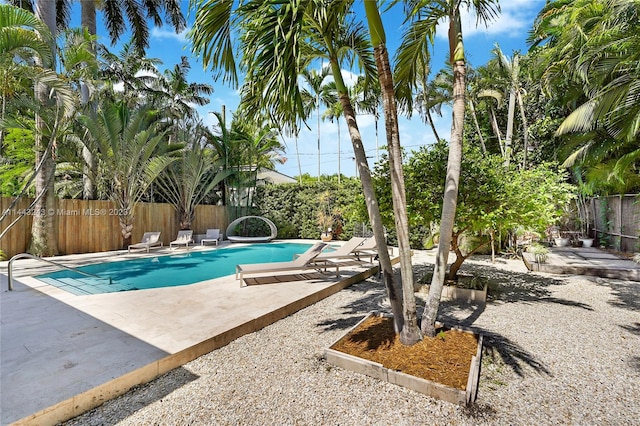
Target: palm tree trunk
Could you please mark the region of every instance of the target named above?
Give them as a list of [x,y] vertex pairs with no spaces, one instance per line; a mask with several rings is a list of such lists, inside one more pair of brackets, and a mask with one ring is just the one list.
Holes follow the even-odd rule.
[[528,124],[525,113],[521,91],[517,91],[517,99],[521,116],[522,121],[523,133],[523,156],[522,169],[526,169],[527,158],[528,146]]
[[439,143],[440,141],[440,139],[439,134],[438,134],[429,109],[428,110],[427,108],[426,113],[427,120],[429,124],[436,139],[436,142]]
[[515,106],[516,97],[514,88],[511,88],[510,92],[508,110],[508,116],[507,129],[505,141],[505,150],[504,163],[505,167],[509,167],[512,147],[513,129],[514,124]]
[[422,318],[421,329],[424,335],[432,337],[436,334],[435,325],[444,283],[456,211],[459,180],[461,168],[463,135],[464,128],[466,73],[459,9],[457,7],[450,19],[449,33],[450,55],[453,65],[453,116],[443,203],[442,214],[440,224],[440,238],[433,276],[428,297]]
[[472,114],[474,122],[475,127],[479,137],[483,154],[486,154],[486,148],[484,140],[479,124],[473,100],[470,99],[469,102],[470,110]]
[[491,124],[494,131],[498,140],[499,145],[501,153],[504,158],[505,155],[505,150],[503,144],[501,133],[498,125],[496,116],[493,107],[490,108],[491,116]]
[[[84,160],[83,181],[83,199],[90,200],[95,198],[93,176],[96,175],[97,164],[92,151],[87,146],[83,146],[82,155]],[[96,13],[95,0],[81,0],[81,23],[82,27],[87,29],[90,34],[95,36],[97,32],[96,23]],[[81,83],[81,101],[83,105],[89,104],[89,91],[86,83]],[[90,107],[95,110],[95,104]]]
[[394,319],[394,328],[397,334],[403,329],[402,300],[402,288],[398,286],[394,277],[390,256],[387,250],[385,234],[378,203],[360,132],[358,127],[355,113],[346,86],[342,77],[340,66],[337,61],[332,60],[331,64],[334,78],[343,110],[344,116],[352,143],[357,169],[359,173],[368,212],[378,252],[380,267],[383,281],[386,288]]
[[[54,149],[47,150],[47,144],[55,144],[54,139],[48,140],[44,136],[46,125],[40,115],[36,113],[36,133],[35,137],[36,151],[36,164],[42,163],[42,167],[35,176],[36,198],[40,197],[34,206],[35,215],[33,217],[29,252],[39,256],[52,256],[58,254],[57,237],[55,230],[55,219],[56,203],[54,191],[54,180],[55,168]],[[56,26],[56,3],[48,0],[39,0],[36,4],[35,11],[36,16],[46,24],[54,37],[51,49],[55,58],[56,52],[55,42]],[[48,104],[49,100],[47,87],[41,84],[37,84],[34,89],[35,95],[38,100],[43,106]],[[55,69],[55,60],[52,63],[52,69]]]
[[425,94],[423,97],[424,108],[426,117],[429,124],[435,137],[437,143],[440,143],[440,138],[435,126],[431,113],[431,111],[429,107],[428,98],[430,95],[429,93],[428,77],[429,76],[425,75],[423,83],[423,89]]
[[394,87],[388,53],[384,38],[384,31],[376,2],[365,2],[365,6],[374,50],[374,56],[378,73],[383,101],[383,109],[385,116],[385,126],[389,148],[389,157],[392,191],[392,197],[396,229],[398,239],[401,269],[402,285],[402,304],[403,326],[400,333],[400,342],[408,346],[419,342],[422,338],[417,322],[417,316],[414,292],[414,281],[408,223],[406,195],[402,163],[402,154],[400,145],[396,103]]

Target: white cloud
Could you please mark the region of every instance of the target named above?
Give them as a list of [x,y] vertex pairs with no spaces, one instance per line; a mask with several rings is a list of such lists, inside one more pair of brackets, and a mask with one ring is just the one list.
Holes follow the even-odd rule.
[[[544,6],[546,0],[510,0],[506,2],[501,2],[501,12],[495,20],[485,23],[477,23],[477,17],[475,13],[470,13],[466,9],[461,10],[462,16],[463,33],[464,37],[472,37],[478,35],[494,36],[499,35],[510,37],[517,36],[521,37],[530,27],[534,17]],[[448,35],[448,21],[439,23],[437,31],[437,37],[441,39],[447,39]]]
[[175,33],[175,31],[170,30],[163,27],[160,28],[154,27],[151,31],[150,35],[152,39],[166,40],[166,39],[179,41],[179,43],[185,44],[189,41],[186,36],[188,29],[186,29],[179,33]]

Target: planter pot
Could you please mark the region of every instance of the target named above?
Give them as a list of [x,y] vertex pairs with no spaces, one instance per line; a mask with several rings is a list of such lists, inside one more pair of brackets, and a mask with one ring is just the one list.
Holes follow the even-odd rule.
[[568,238],[555,238],[554,241],[557,247],[565,247],[569,245],[570,241]]
[[582,242],[582,247],[592,247],[594,240],[591,238],[581,238],[578,240]]
[[332,240],[333,236],[334,235],[330,232],[323,232],[321,235],[321,240],[324,242],[328,242]]
[[[357,351],[348,351],[344,349],[354,342],[358,344],[363,344],[365,348],[373,347],[377,351],[388,349],[386,344],[380,344],[381,337],[385,341],[394,341],[393,328],[392,324],[384,324],[384,329],[389,331],[379,335],[379,330],[384,320],[392,320],[375,313],[371,313],[325,351],[326,360],[331,364],[342,368],[405,387],[438,399],[457,404],[466,405],[472,404],[476,400],[480,370],[482,343],[482,335],[477,335],[467,330],[457,329],[444,332],[431,340],[425,340],[423,344],[430,344],[438,350],[438,344],[445,345],[445,340],[450,339],[449,343],[454,343],[455,333],[459,333],[463,339],[470,339],[473,343],[472,350],[467,350],[468,359],[464,355],[456,362],[464,367],[464,374],[468,365],[468,375],[458,377],[458,386],[445,384],[423,378],[408,371],[404,373],[402,367],[395,363],[393,368],[388,368],[377,362],[354,355]],[[430,363],[433,358],[426,357],[407,356],[396,353],[394,361],[412,359],[413,365],[416,371],[425,364]],[[436,373],[436,377],[445,377],[453,375],[452,366],[444,365],[441,372]],[[445,359],[452,356],[451,349],[444,349],[442,355]],[[427,370],[435,368],[431,364]],[[462,349],[453,352],[463,353]]]

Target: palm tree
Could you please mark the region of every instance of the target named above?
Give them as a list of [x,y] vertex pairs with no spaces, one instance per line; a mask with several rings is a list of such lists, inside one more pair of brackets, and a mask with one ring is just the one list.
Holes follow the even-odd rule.
[[241,120],[237,119],[232,125],[234,129],[234,139],[236,145],[242,147],[241,156],[241,167],[240,174],[244,176],[246,192],[246,201],[245,205],[248,209],[253,206],[252,199],[258,180],[258,174],[261,169],[274,169],[275,163],[283,164],[285,161],[281,154],[284,150],[284,147],[277,138],[277,134],[264,117],[262,120],[258,119],[250,120]]
[[[35,74],[35,69],[28,65],[34,56],[40,57],[42,62],[48,67],[52,59],[51,44],[38,34],[48,33],[48,28],[31,13],[8,5],[0,5],[0,28],[5,35],[0,42],[0,88],[1,94],[0,119],[4,119],[7,113],[8,101],[18,93],[22,87],[22,76],[26,74],[27,76]],[[4,129],[0,127],[0,156],[2,155],[3,145]]]
[[504,54],[497,43],[492,52],[500,76],[508,86],[509,96],[506,137],[505,140],[505,167],[509,166],[512,147],[513,130],[515,115],[515,106],[517,101],[522,121],[523,141],[523,168],[526,168],[526,158],[528,147],[528,126],[524,109],[523,94],[524,90],[520,80],[520,55],[515,51],[510,59]]
[[323,88],[326,79],[331,73],[331,67],[321,67],[320,71],[313,69],[310,70],[306,68],[302,70],[301,76],[302,76],[308,86],[308,89],[304,89],[309,93],[308,99],[312,99],[313,103],[307,106],[312,110],[316,110],[317,118],[317,155],[318,177],[318,181],[320,181],[321,171],[321,157],[320,150],[321,146],[320,131],[320,108],[324,93],[326,93]]
[[375,67],[365,30],[360,23],[349,21],[352,1],[292,0],[288,2],[267,3],[257,0],[246,0],[239,3],[203,0],[197,3],[198,8],[193,29],[190,34],[194,52],[202,58],[205,67],[211,67],[228,81],[237,82],[237,67],[233,54],[232,29],[239,32],[243,68],[246,72],[242,93],[243,114],[250,117],[266,113],[278,126],[294,123],[303,115],[302,92],[296,77],[315,60],[322,59],[329,61],[354,150],[371,224],[379,251],[383,278],[390,299],[397,331],[402,330],[401,290],[394,278],[390,257],[385,249],[386,245],[384,230],[367,160],[354,109],[342,75],[341,66],[343,59],[352,62],[358,60],[368,75],[373,75]]
[[165,145],[166,135],[157,130],[159,116],[146,108],[130,109],[123,101],[115,103],[106,100],[97,111],[88,115],[81,115],[78,119],[87,131],[82,142],[88,146],[94,154],[99,156],[99,166],[95,178],[99,176],[106,177],[110,185],[108,196],[117,210],[123,241],[123,247],[127,247],[131,242],[135,204],[141,200],[150,185],[176,158],[167,155],[168,150]]
[[333,123],[335,119],[337,130],[337,135],[338,167],[338,185],[341,181],[341,144],[340,121],[340,117],[343,113],[342,106],[338,100],[336,87],[334,82],[330,82],[325,87],[324,93],[325,91],[327,93],[323,97],[325,102],[327,102],[327,108],[322,115],[323,120],[328,119]]
[[[152,94],[150,87],[160,78],[157,67],[162,62],[158,59],[146,57],[144,52],[131,43],[124,43],[121,50],[118,54],[110,52],[107,48],[100,46],[99,51],[102,73],[105,84],[100,94],[115,100],[123,98],[131,108],[148,102],[147,98]],[[123,93],[116,93],[114,86],[118,84],[123,84]]]
[[167,167],[154,183],[164,199],[174,206],[177,213],[180,229],[190,229],[195,216],[195,209],[219,184],[229,173],[223,166],[222,159],[210,148],[204,147],[201,142],[205,139],[206,129],[198,122],[194,125],[188,125],[180,131],[177,142],[180,143],[189,141],[178,160]]
[[[568,72],[571,101],[579,105],[565,120],[557,131],[557,135],[573,135],[567,138],[573,150],[563,165],[570,166],[580,163],[589,167],[611,170],[606,180],[622,180],[629,169],[637,166],[640,155],[638,147],[640,111],[639,103],[640,93],[637,82],[640,78],[639,18],[640,14],[637,1],[614,0],[607,2],[580,0],[569,4],[550,2],[538,15],[531,38],[535,42],[548,41],[543,72],[543,81],[554,81]],[[587,177],[591,175],[602,177],[601,173],[587,173]],[[568,70],[559,73],[563,66],[568,64]],[[571,47],[565,44],[571,40]]]
[[[398,54],[404,57],[418,57],[424,53],[424,43],[434,39],[437,23],[448,18],[449,24],[449,57],[453,70],[453,115],[448,157],[446,182],[440,226],[440,238],[432,282],[421,325],[422,333],[428,336],[435,336],[435,324],[445,277],[455,217],[462,153],[465,108],[466,68],[461,22],[461,7],[474,10],[480,22],[495,18],[500,9],[496,0],[438,0],[436,1],[417,4],[411,12],[412,21],[405,34],[409,40],[416,39],[414,43],[403,43]],[[409,82],[414,82],[416,73],[406,72]]]
[[372,114],[374,117],[374,123],[376,139],[376,162],[380,162],[379,151],[379,130],[378,122],[380,118],[380,112],[379,110],[382,102],[380,85],[375,81],[368,79],[364,76],[358,76],[356,83],[352,89],[353,92],[352,97],[354,100],[358,112],[366,114]]
[[[55,159],[52,150],[45,141],[45,134],[47,125],[40,114],[36,114],[36,131],[35,136],[36,164],[42,164],[41,169],[36,174],[35,180],[36,188],[36,202],[34,209],[42,214],[33,216],[29,253],[44,256],[52,256],[58,254],[57,241],[57,233],[54,227],[55,197],[54,190]],[[55,40],[57,35],[56,18],[56,2],[39,0],[35,8],[35,15],[48,27],[48,33],[40,33],[40,37],[47,40],[50,45],[50,49],[52,53],[52,58],[56,58],[56,50]],[[42,108],[54,102],[49,96],[46,84],[36,83],[34,90],[34,95]],[[37,55],[34,59],[37,65],[55,70],[55,60],[50,61],[48,68]],[[55,143],[55,139],[48,142]]]
[[413,293],[414,285],[413,269],[411,259],[411,253],[405,184],[403,171],[394,83],[387,49],[385,32],[376,2],[365,2],[365,7],[371,40],[374,47],[374,53],[385,114],[385,125],[389,155],[390,172],[392,189],[392,198],[395,222],[399,248],[402,280],[402,307],[403,323],[400,332],[400,339],[403,344],[411,345],[416,343],[422,339],[417,323],[415,297]]
[[203,106],[209,103],[209,99],[204,97],[213,93],[213,87],[207,84],[197,83],[189,83],[187,79],[187,74],[190,68],[190,65],[186,56],[181,56],[181,64],[176,64],[173,69],[168,69],[157,79],[152,82],[150,89],[154,100],[153,104],[164,112],[170,122],[169,127],[169,143],[172,143],[172,135],[177,129],[177,125],[181,118],[193,118],[198,114],[193,105]]

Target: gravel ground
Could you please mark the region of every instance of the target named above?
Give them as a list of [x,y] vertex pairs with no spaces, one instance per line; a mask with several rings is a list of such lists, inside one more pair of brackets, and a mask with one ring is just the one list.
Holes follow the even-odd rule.
[[[433,399],[412,391],[331,366],[323,359],[323,350],[371,310],[384,310],[386,306],[383,286],[377,279],[371,279],[357,284],[257,332],[244,336],[157,379],[66,423],[72,425],[425,425],[527,424],[640,425],[640,283],[580,276],[556,276],[528,272],[520,260],[499,259],[495,265],[486,257],[476,257],[463,265],[463,270],[489,277],[489,302],[484,306],[441,303],[440,318],[445,322],[465,325],[486,335],[478,400],[471,409]],[[431,268],[433,253],[417,251],[414,257],[415,272],[419,276]]]

